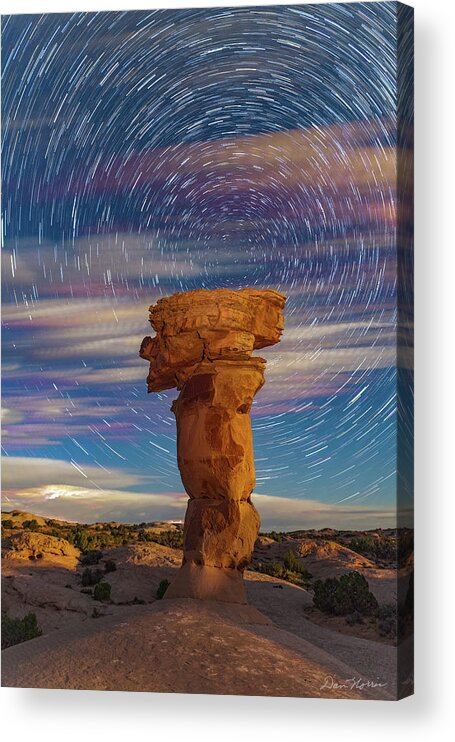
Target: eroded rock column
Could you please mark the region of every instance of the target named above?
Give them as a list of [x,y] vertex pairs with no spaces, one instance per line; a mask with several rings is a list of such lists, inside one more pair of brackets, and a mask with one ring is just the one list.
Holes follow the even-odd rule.
[[250,289],[238,290],[218,289],[182,293],[163,299],[150,308],[150,321],[157,334],[154,338],[144,338],[139,355],[151,362],[147,389],[152,392],[175,387],[181,390],[172,407],[176,417],[178,464],[184,487],[190,498],[184,524],[184,555],[182,568],[166,592],[166,597],[188,597],[246,603],[243,572],[250,560],[260,525],[260,516],[249,498],[256,484],[250,411],[254,396],[264,383],[265,359],[251,356],[253,350],[278,342],[282,332],[285,297],[275,291]]

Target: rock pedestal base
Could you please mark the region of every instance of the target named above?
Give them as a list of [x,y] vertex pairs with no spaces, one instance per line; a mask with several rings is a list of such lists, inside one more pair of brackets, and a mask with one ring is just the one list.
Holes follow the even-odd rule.
[[185,562],[164,595],[164,599],[175,598],[192,598],[204,600],[213,600],[241,604],[247,604],[246,592],[242,572],[236,569],[214,567],[192,562]]

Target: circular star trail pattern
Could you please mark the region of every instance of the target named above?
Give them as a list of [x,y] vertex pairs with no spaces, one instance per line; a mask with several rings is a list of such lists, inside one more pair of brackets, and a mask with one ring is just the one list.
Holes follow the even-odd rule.
[[77,466],[121,467],[153,476],[159,492],[182,490],[175,461],[175,422],[168,408],[172,393],[145,398],[146,367],[134,358],[146,326],[147,306],[161,295],[198,288],[268,286],[287,294],[285,333],[279,347],[263,351],[268,360],[267,382],[252,410],[259,492],[334,503],[393,504],[396,451],[395,341],[396,315],[396,7],[395,3],[336,5],[9,16],[3,23],[3,172],[5,347],[5,402],[13,411],[5,453],[67,459]]

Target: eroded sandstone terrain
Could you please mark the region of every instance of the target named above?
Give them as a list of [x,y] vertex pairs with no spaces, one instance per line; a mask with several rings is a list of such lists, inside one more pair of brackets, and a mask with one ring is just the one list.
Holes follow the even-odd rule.
[[[409,579],[412,568],[412,535],[409,530],[398,540],[396,531],[307,531],[261,534],[256,542],[252,563],[245,576],[249,607],[188,599],[159,600],[182,563],[182,527],[180,523],[102,524],[80,525],[16,512],[3,514],[2,567],[2,611],[14,620],[33,612],[42,636],[13,645],[3,652],[3,684],[8,685],[197,692],[373,698],[392,698],[401,679],[396,676],[397,632],[404,652],[410,641],[410,627],[404,607],[409,591]],[[331,615],[314,606],[315,583],[355,572],[365,577],[379,607],[368,615]],[[108,583],[108,597],[96,587]],[[401,618],[395,607],[402,601]],[[405,675],[400,684],[411,682]],[[343,679],[346,687],[338,688]]]

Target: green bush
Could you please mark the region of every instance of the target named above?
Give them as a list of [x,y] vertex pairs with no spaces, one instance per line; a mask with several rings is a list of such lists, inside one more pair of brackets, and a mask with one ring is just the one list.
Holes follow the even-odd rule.
[[88,566],[98,564],[101,559],[103,555],[102,551],[98,550],[90,550],[85,553],[81,559],[81,565]]
[[378,560],[395,561],[397,558],[397,545],[394,539],[387,536],[383,536],[378,539],[361,536],[350,539],[348,546],[355,552],[373,560]]
[[42,631],[39,629],[35,613],[30,612],[21,619],[15,618],[11,618],[6,615],[2,615],[1,626],[1,648],[4,649],[35,638],[41,635]]
[[335,614],[339,611],[336,610],[338,587],[338,580],[335,578],[328,578],[324,580],[316,580],[313,586],[314,593],[313,602],[317,608],[325,613]]
[[183,548],[183,532],[179,530],[173,531],[172,529],[168,531],[164,531],[160,533],[146,532],[139,533],[139,539],[143,541],[153,542],[165,546],[172,548],[180,549]]
[[111,597],[111,587],[110,583],[106,582],[98,582],[95,586],[93,595],[94,599],[103,602],[109,602]]
[[297,558],[293,552],[289,550],[284,558],[284,564],[277,562],[270,562],[260,563],[256,566],[258,571],[276,578],[285,580],[296,583],[301,583],[299,582],[310,580],[312,576],[310,572],[298,562]]
[[347,615],[345,620],[348,625],[364,624],[364,618],[360,612],[359,611],[355,611],[352,613]]
[[13,528],[13,520],[11,519],[4,519],[2,522],[2,528],[6,528],[11,529]]
[[325,580],[318,580],[313,584],[314,593],[313,602],[318,609],[326,613],[334,615],[348,615],[357,611],[363,615],[370,615],[378,606],[376,599],[370,591],[367,580],[358,571],[354,571],[337,578],[329,578]]
[[268,562],[264,563],[258,563],[258,571],[276,578],[284,579],[285,577],[286,571],[284,567],[281,563],[277,562]]
[[89,538],[86,532],[82,529],[78,528],[75,532],[73,536],[72,541],[77,548],[84,552],[89,549]]
[[292,572],[299,573],[305,573],[305,568],[299,563],[298,559],[295,554],[292,550],[288,550],[284,558],[284,565],[286,569]]
[[105,569],[105,573],[108,573],[116,571],[116,565],[115,561],[111,560],[107,560],[105,563],[104,567]]
[[98,583],[99,583],[103,576],[103,572],[99,569],[93,570],[86,568],[82,574],[81,582],[84,587],[96,585]]
[[272,532],[266,532],[263,536],[270,538],[279,543],[283,542],[284,538],[283,533],[274,531],[270,531]]
[[38,521],[37,523],[36,519],[30,519],[32,520],[27,520],[23,521],[23,528],[29,530],[36,530],[39,526]]
[[397,609],[396,605],[392,603],[384,604],[379,605],[375,611],[375,616],[379,619],[385,619],[396,618],[397,614]]
[[156,595],[157,599],[162,599],[167,590],[170,585],[170,582],[166,579],[165,579],[160,582],[156,592]]

